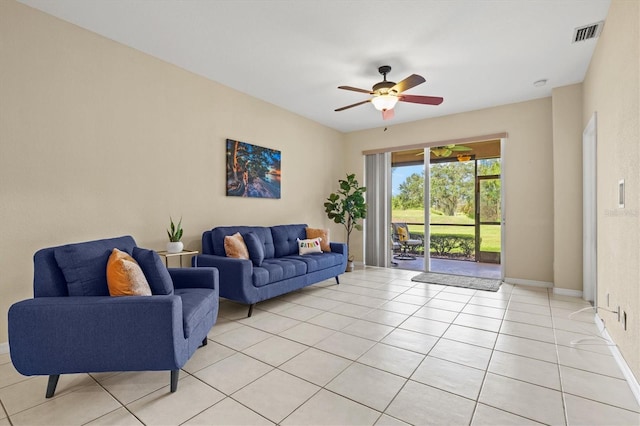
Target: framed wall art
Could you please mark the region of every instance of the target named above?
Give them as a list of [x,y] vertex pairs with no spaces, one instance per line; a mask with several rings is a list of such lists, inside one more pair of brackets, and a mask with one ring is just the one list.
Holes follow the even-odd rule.
[[226,196],[232,196],[258,198],[281,198],[281,155],[280,151],[230,139],[226,139],[226,146]]

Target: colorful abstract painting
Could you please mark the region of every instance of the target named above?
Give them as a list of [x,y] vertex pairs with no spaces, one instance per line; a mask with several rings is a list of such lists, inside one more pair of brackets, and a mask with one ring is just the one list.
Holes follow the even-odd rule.
[[244,142],[227,139],[226,144],[227,155],[226,180],[226,196],[250,197],[255,198],[274,198],[279,199],[281,195],[281,151],[262,147]]

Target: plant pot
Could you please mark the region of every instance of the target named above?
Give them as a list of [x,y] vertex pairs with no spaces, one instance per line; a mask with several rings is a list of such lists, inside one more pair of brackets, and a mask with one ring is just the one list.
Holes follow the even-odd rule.
[[167,253],[179,253],[183,251],[184,246],[182,242],[178,241],[179,242],[168,242],[166,248]]
[[347,264],[345,272],[353,272],[355,268],[354,262],[352,261],[348,261]]

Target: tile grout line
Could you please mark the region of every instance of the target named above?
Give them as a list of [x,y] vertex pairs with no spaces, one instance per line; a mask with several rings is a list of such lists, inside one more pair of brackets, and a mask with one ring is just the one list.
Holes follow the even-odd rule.
[[[478,407],[480,403],[480,399],[483,390],[485,386],[487,377],[489,373],[489,368],[490,368],[498,338],[507,313],[510,302],[513,295],[513,291],[514,287],[511,287],[511,290],[509,294],[509,299],[505,308],[504,313],[500,321],[500,326],[498,327],[498,331],[488,360],[486,369],[484,371],[482,382],[475,401],[475,405],[473,410],[469,424],[471,425],[477,413]],[[493,408],[499,409],[497,406]]]

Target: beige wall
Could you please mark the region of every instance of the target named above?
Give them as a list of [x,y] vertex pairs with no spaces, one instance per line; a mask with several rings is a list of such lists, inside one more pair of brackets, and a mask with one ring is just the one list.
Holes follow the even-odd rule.
[[582,274],[582,114],[582,84],[568,86],[554,89],[552,93],[553,125],[553,153],[554,236],[553,281],[555,287],[582,292],[583,285]]
[[[605,322],[607,328],[636,377],[640,377],[640,164],[640,3],[634,0],[613,0],[604,28],[599,40],[584,82],[583,127],[587,123],[593,112],[597,112],[597,207],[598,271],[597,294],[599,306],[606,306],[606,294],[610,295],[610,309],[616,310],[617,305],[627,312],[628,324],[626,332],[617,320],[617,316],[600,309],[599,314]],[[624,210],[618,208],[618,182],[622,178],[626,184],[626,202]]]
[[[330,225],[322,207],[325,198],[337,188],[337,180],[343,176],[342,134],[121,45],[13,1],[0,1],[0,221],[3,225],[3,242],[0,246],[0,342],[7,342],[7,311],[12,302],[32,296],[32,255],[37,249],[57,244],[130,234],[144,247],[163,249],[170,215],[183,218],[185,246],[199,250],[201,231],[220,225],[243,224],[268,225],[305,222],[317,227]],[[282,151],[282,196],[281,200],[225,197],[225,138],[233,138]]]
[[[545,284],[553,282],[553,193],[552,154],[553,149],[552,108],[551,97],[536,100],[392,126],[388,126],[387,131],[381,128],[347,134],[347,171],[358,173],[359,178],[363,176],[362,151],[404,145],[435,142],[506,132],[508,136],[503,154],[503,179],[505,194],[506,236],[504,265],[506,277],[512,280],[534,282]],[[361,245],[353,247],[357,258],[361,258],[362,247],[361,240],[354,238]]]

